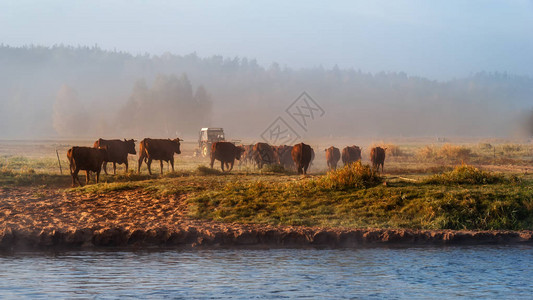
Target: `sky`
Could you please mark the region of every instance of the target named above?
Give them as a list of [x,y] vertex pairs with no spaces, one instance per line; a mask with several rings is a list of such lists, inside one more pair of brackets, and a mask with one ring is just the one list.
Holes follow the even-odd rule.
[[158,55],[168,52],[179,55],[195,53],[201,57],[217,55],[255,59],[266,68],[274,62],[293,68],[326,67],[352,68],[366,72],[404,72],[412,76],[419,76],[437,80],[445,80],[464,77],[481,71],[503,72],[533,77],[533,0],[495,0],[375,1],[206,1],[118,0],[114,1],[0,0],[0,43],[11,46],[40,45],[98,46],[103,49],[129,52],[133,54],[151,54]]

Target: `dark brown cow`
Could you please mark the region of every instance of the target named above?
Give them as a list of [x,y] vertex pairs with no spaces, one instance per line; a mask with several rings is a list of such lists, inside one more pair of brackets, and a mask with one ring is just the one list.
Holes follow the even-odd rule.
[[312,155],[313,151],[311,147],[308,145],[303,143],[299,143],[299,144],[294,145],[292,150],[291,153],[292,158],[297,168],[298,172],[298,174],[306,174],[310,163],[312,159]]
[[279,145],[281,146],[274,147],[275,153],[276,151],[277,162],[281,165],[282,165],[284,169],[289,170],[294,170],[295,164],[294,166],[294,162],[292,159],[291,152],[293,147],[292,146],[284,145]]
[[379,167],[381,164],[382,171],[382,173],[384,168],[385,154],[385,150],[388,148],[375,147],[371,149],[370,153],[370,157],[372,164],[373,168],[378,170],[379,172]]
[[136,154],[135,146],[135,142],[133,139],[127,140],[122,141],[117,139],[111,140],[107,140],[100,138],[94,144],[93,148],[99,148],[106,147],[108,156],[103,164],[103,169],[106,175],[108,174],[106,166],[108,162],[113,162],[113,174],[116,174],[116,164],[125,164],[126,172],[127,174],[128,170],[128,154]]
[[277,160],[275,153],[273,149],[269,144],[260,142],[260,143],[255,144],[253,148],[253,159],[259,169],[260,169],[266,164],[274,164]]
[[105,148],[98,148],[82,147],[74,146],[67,151],[67,157],[69,161],[70,165],[70,171],[72,178],[72,186],[75,186],[76,181],[82,186],[78,176],[80,170],[86,170],[86,183],[88,184],[90,180],[90,172],[96,172],[96,183],[100,182],[99,181],[99,177],[101,170],[102,164],[107,157],[107,152]]
[[169,162],[172,167],[172,171],[174,171],[174,153],[181,154],[180,147],[180,143],[181,139],[178,138],[174,139],[155,139],[145,138],[140,142],[139,149],[138,172],[140,174],[140,170],[143,160],[144,160],[147,165],[148,169],[150,175],[152,175],[151,170],[151,166],[152,160],[160,160],[161,174],[163,174],[163,161]]
[[326,149],[325,148],[327,165],[330,170],[336,170],[338,162],[339,161],[341,157],[340,151],[337,147],[332,146]]
[[235,159],[240,160],[241,156],[244,151],[245,150],[241,147],[236,146],[232,143],[228,142],[216,142],[212,144],[211,151],[211,161],[210,165],[212,169],[214,164],[215,159],[221,161],[221,168],[224,173],[224,163],[229,172],[233,169]]
[[361,160],[361,148],[357,146],[353,145],[354,146],[349,146],[345,147],[342,151],[342,159],[344,166],[345,166],[351,163]]

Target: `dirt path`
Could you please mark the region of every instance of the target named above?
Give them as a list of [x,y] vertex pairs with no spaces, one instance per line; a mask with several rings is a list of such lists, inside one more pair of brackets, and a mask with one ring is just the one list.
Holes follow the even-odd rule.
[[186,195],[156,198],[149,192],[140,189],[116,192],[110,192],[105,195],[90,195],[67,193],[62,190],[31,188],[0,188],[0,249],[44,249],[54,247],[99,247],[112,246],[129,247],[148,246],[193,247],[233,247],[240,246],[255,247],[354,247],[384,245],[432,245],[455,244],[516,243],[533,243],[533,231],[474,231],[383,229],[362,229],[322,228],[260,225],[230,224],[199,220],[188,217],[186,213]]

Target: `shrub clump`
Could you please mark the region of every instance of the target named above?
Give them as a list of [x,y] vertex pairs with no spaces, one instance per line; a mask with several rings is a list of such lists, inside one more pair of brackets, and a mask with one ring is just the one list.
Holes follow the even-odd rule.
[[463,164],[464,165],[458,166],[451,171],[440,174],[434,175],[425,181],[426,183],[433,184],[488,184],[501,183],[505,181],[505,178],[500,174],[495,174],[490,172],[482,171],[472,166]]
[[265,165],[262,169],[262,172],[281,173],[287,173],[287,172],[283,166],[279,164],[267,164],[269,165]]
[[361,162],[356,162],[333,171],[329,171],[327,174],[316,180],[317,187],[328,189],[344,190],[349,189],[362,189],[376,186],[382,183],[383,179],[379,174],[368,165],[362,165]]
[[206,166],[201,165],[197,167],[197,173],[200,175],[218,175],[222,174],[222,172],[216,169],[213,169]]
[[463,146],[454,145],[450,144],[446,144],[439,148],[434,146],[429,146],[427,145],[422,148],[418,149],[417,156],[422,159],[440,160],[455,161],[461,162],[468,161],[473,155],[471,149]]

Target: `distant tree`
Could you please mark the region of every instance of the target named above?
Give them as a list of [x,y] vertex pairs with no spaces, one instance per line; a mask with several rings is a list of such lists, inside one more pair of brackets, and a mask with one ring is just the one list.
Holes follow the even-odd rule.
[[53,107],[53,127],[60,136],[72,136],[83,135],[87,133],[89,118],[82,104],[78,99],[76,91],[64,84],[58,91]]
[[198,87],[193,95],[193,88],[188,77],[184,74],[179,77],[172,75],[168,76],[159,74],[155,79],[152,87],[148,87],[144,81],[139,81],[135,84],[128,101],[119,111],[117,119],[119,123],[118,127],[123,130],[133,132],[139,135],[150,134],[154,136],[171,137],[177,133],[194,132],[200,127],[205,125],[206,120],[210,120],[211,116],[211,100],[209,94],[203,86]]

